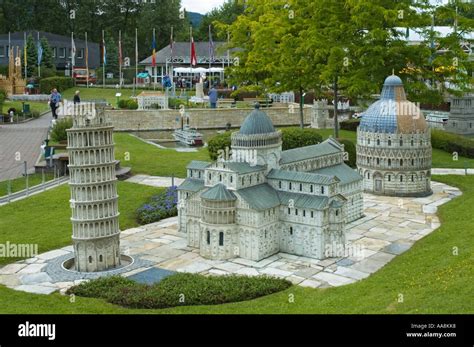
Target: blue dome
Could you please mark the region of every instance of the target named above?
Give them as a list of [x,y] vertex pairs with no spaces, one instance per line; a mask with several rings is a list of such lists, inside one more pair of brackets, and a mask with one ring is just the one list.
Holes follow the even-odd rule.
[[370,106],[362,115],[360,126],[360,130],[379,133],[410,133],[418,131],[425,131],[427,127],[424,117],[418,107],[407,100],[402,80],[397,76],[393,75],[386,78],[381,94],[381,98]]
[[274,133],[275,129],[271,120],[269,116],[264,112],[259,110],[259,106],[260,105],[256,104],[254,109],[246,118],[242,124],[239,133],[245,135],[265,134],[270,133]]

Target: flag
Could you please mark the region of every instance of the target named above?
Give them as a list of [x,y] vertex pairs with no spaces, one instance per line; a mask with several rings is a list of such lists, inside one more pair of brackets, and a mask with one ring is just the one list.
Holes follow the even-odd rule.
[[37,64],[38,66],[41,65],[43,52],[43,48],[40,41],[38,41],[37,48],[37,53],[38,59]]
[[105,40],[103,37],[102,44],[102,58],[103,66],[105,66],[107,62],[106,55],[106,49]]
[[156,44],[155,29],[153,30],[153,34],[152,51],[152,67],[155,67],[156,65]]
[[71,35],[71,63],[73,67],[75,66],[76,48],[74,40],[73,33]]
[[214,47],[214,43],[212,37],[211,25],[209,25],[209,56],[211,64],[214,60],[215,56],[214,58],[215,53],[214,52],[215,48]]
[[[26,72],[27,62],[27,42],[26,31],[24,34],[24,58],[25,70]],[[12,55],[13,57],[13,48],[11,47],[9,48]]]
[[193,37],[191,37],[191,64],[192,66],[196,66],[197,64],[197,59],[196,54],[195,45]]

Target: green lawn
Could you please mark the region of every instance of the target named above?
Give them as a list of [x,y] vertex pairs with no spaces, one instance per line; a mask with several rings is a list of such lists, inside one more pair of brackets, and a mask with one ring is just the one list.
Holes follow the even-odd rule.
[[[80,96],[82,100],[103,99],[107,100],[107,102],[116,107],[116,96],[117,90],[114,88],[86,87],[82,86],[80,87],[75,87],[65,90],[62,94],[63,99],[72,100],[76,90],[80,90]],[[121,99],[129,98],[133,94],[133,90],[127,89],[121,89],[118,91],[122,94]]]
[[178,152],[172,149],[162,149],[144,142],[126,133],[114,133],[114,139],[116,144],[115,151],[115,158],[121,161],[121,166],[131,166],[133,174],[145,174],[157,176],[170,176],[174,174],[177,177],[186,177],[186,167],[191,160],[210,160],[208,154],[207,148],[202,148],[197,152]]
[[[111,305],[102,300],[76,297],[75,303],[70,303],[69,298],[55,294],[47,296],[19,292],[0,286],[0,309],[2,313],[180,313],[272,313],[276,314],[289,313],[468,313],[474,313],[474,302],[472,298],[472,289],[474,285],[474,236],[474,215],[471,211],[474,204],[474,176],[434,176],[435,180],[459,187],[464,194],[439,208],[438,214],[442,222],[441,227],[415,244],[411,249],[396,258],[379,271],[365,280],[349,285],[335,288],[315,289],[294,286],[283,292],[250,301],[214,306],[181,307],[162,310],[142,310],[126,309]],[[22,202],[26,205],[19,209],[13,204],[9,212],[17,215],[17,219],[22,219],[22,232],[27,231],[29,235],[37,233],[28,230],[38,229],[38,218],[28,218],[33,209],[25,210],[31,203]],[[50,243],[58,243],[56,239],[52,242],[52,233],[57,233],[58,227],[52,224],[45,232],[36,236],[39,241]],[[11,242],[22,240],[25,236],[11,231],[15,228],[11,226],[8,238]],[[60,245],[67,244],[68,232],[62,232],[64,241]],[[127,199],[127,195],[121,186],[122,199]],[[61,214],[66,215],[68,209],[63,205]],[[453,247],[458,247],[458,255],[453,255]],[[403,303],[398,303],[399,294],[403,295]],[[288,300],[290,294],[294,295],[294,303]],[[0,208],[0,213],[6,212]]]
[[[0,181],[0,197],[3,196],[8,195],[8,187],[10,183],[10,192],[12,193],[20,191],[26,189],[26,177],[20,177],[9,181]],[[38,173],[28,175],[28,185],[30,188],[37,185],[41,184],[43,179],[42,174]],[[55,177],[53,173],[45,173],[44,178],[46,182],[51,180]]]
[[[41,113],[45,111],[49,110],[49,106],[47,102],[39,102],[27,101],[29,102],[24,102],[30,105],[30,110],[33,111],[37,111]],[[21,101],[16,101],[6,100],[4,104],[3,105],[3,112],[6,112],[5,113],[12,107],[19,111],[23,109],[23,102]]]
[[[67,184],[10,204],[0,206],[0,243],[3,244],[7,241],[18,243],[38,243],[39,252],[44,252],[71,244],[71,225],[70,221],[71,213],[69,202],[69,188]],[[124,182],[118,182],[120,221],[120,229],[124,230],[138,225],[135,219],[135,210],[148,200],[153,195],[157,193],[162,189]],[[0,258],[0,265],[6,264],[16,260],[11,258]]]

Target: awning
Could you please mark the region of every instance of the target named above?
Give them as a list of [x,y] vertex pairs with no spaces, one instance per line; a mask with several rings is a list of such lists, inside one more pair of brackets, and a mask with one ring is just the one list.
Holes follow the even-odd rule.
[[202,67],[195,68],[191,68],[177,67],[179,68],[175,68],[172,70],[176,73],[195,73],[214,72],[222,72],[225,70],[222,68],[216,68],[218,67],[210,68],[200,68]]

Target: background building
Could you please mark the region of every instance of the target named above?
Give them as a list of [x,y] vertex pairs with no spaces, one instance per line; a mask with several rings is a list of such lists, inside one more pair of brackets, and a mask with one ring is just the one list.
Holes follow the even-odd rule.
[[[39,31],[40,40],[43,37],[47,39],[52,51],[55,65],[57,70],[63,70],[70,69],[71,59],[71,36],[65,36]],[[0,34],[0,65],[8,65],[8,48],[9,44],[16,49],[19,46],[23,53],[24,42],[24,32],[15,32],[10,34],[10,42],[8,34]],[[97,69],[100,65],[100,49],[99,44],[88,41],[89,60],[88,61],[90,69]],[[74,39],[76,50],[75,67],[86,67],[85,54],[85,50],[86,46],[85,41],[75,36]],[[27,31],[26,33],[27,37],[31,34],[35,41],[35,46],[37,45],[38,31]],[[24,64],[22,54],[22,65]]]
[[[234,49],[228,51],[223,49],[224,42],[214,42],[214,57],[212,60],[210,56],[209,42],[195,42],[196,55],[197,59],[197,65],[193,67],[194,73],[187,70],[191,67],[190,46],[190,42],[175,42],[173,45],[173,52],[171,52],[171,47],[168,45],[156,53],[156,67],[152,68],[152,55],[140,62],[151,76],[157,76],[157,81],[160,82],[162,77],[166,75],[176,77],[181,76],[188,80],[199,77],[202,72],[210,73],[218,76],[220,80],[224,80],[224,68],[233,64],[233,55]],[[204,71],[204,69],[208,70],[211,69],[211,71]]]

